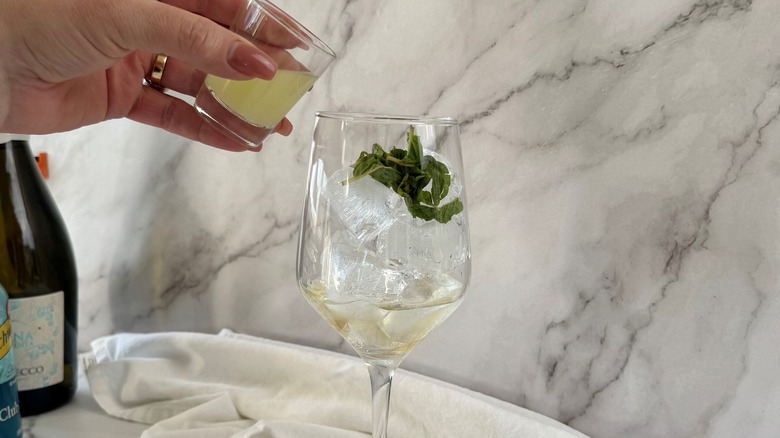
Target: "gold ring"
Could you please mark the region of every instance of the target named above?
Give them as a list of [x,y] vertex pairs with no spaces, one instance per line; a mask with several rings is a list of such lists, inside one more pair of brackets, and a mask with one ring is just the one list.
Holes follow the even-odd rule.
[[167,61],[168,56],[161,54],[157,54],[148,79],[147,80],[148,84],[153,88],[160,91],[166,90],[162,84],[162,78]]

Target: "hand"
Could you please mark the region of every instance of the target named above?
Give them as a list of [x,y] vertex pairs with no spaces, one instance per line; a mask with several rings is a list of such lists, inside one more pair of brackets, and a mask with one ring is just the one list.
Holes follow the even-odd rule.
[[[230,79],[272,78],[278,64],[268,55],[241,37],[226,29],[243,0],[0,0],[0,132],[42,134],[69,130],[109,119],[124,117],[226,150],[243,151],[247,147],[224,136],[202,120],[190,104],[141,84],[143,77],[150,71],[156,52],[169,55],[162,81],[163,86],[184,94],[195,95],[208,72]],[[275,131],[288,136],[293,126],[284,118]]]

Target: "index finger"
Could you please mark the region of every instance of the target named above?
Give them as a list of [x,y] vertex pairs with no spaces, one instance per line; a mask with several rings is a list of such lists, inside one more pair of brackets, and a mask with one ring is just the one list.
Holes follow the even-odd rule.
[[[292,17],[284,11],[276,6],[268,2],[263,2],[263,7],[265,14],[274,18],[270,20],[263,20],[262,24],[252,31],[251,38],[280,48],[289,49],[299,47],[305,50],[308,49],[307,41],[312,34]],[[257,4],[250,2],[247,6],[247,10],[254,15]]]
[[231,25],[238,10],[245,7],[247,2],[246,0],[159,0],[163,3],[198,14],[227,27]]
[[229,79],[248,79],[252,77],[267,79],[272,78],[277,68],[275,61],[249,41],[226,29],[210,19],[162,2],[150,1],[131,6],[125,5],[114,8],[114,20],[106,20],[105,25],[112,28],[105,33],[118,35],[117,43],[124,47],[154,53],[163,53],[188,63],[198,69]]
[[[231,27],[231,30],[252,41],[265,43],[277,47],[288,49],[298,47],[306,49],[308,47],[296,34],[306,35],[310,33],[292,17],[281,9],[267,2],[257,2],[249,0],[160,0],[161,2],[205,17],[222,25]],[[260,9],[264,10],[263,15],[272,15],[274,19],[260,21]],[[236,14],[240,14],[241,18],[236,19]],[[293,29],[292,33],[289,29]]]

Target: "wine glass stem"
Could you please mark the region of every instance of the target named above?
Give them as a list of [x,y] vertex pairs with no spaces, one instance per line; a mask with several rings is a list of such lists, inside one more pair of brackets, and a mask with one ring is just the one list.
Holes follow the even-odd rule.
[[367,364],[372,388],[372,415],[373,429],[372,438],[387,438],[387,428],[391,387],[393,377],[395,368],[374,364]]

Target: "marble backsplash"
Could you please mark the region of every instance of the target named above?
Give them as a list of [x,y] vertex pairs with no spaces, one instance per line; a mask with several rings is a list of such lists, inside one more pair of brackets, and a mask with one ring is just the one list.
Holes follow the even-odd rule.
[[464,305],[409,356],[403,367],[473,389],[550,416],[594,437],[775,437],[780,416],[780,329],[780,29],[778,0],[530,0],[460,1],[278,0],[278,4],[300,18],[341,53],[341,58],[289,115],[296,128],[290,138],[272,137],[261,153],[226,153],[127,121],[113,121],[67,133],[33,138],[33,149],[50,153],[51,189],[69,227],[80,269],[80,349],[98,336],[121,331],[190,330],[212,332],[222,328],[344,352],[352,352],[301,297],[294,278],[295,250],[314,111],[339,110],[452,116],[460,119],[472,231],[473,275]]

